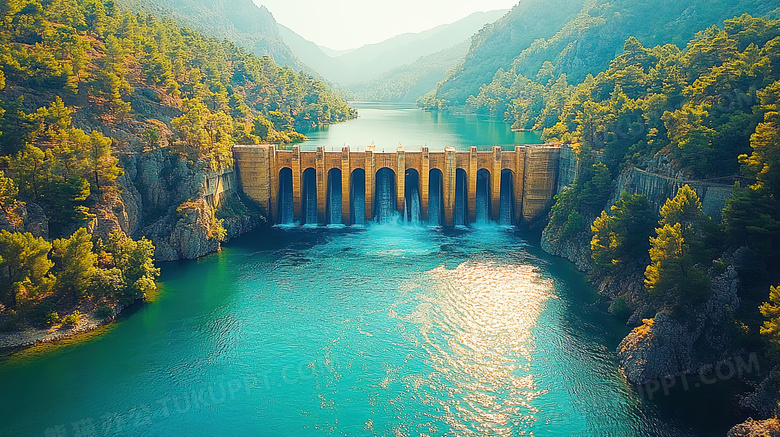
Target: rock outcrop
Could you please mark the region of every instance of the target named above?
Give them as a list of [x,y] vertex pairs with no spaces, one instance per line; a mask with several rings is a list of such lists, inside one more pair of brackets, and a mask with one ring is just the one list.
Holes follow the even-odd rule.
[[16,202],[15,206],[7,212],[0,208],[0,230],[6,230],[12,232],[29,232],[37,237],[49,238],[49,234],[48,219],[40,206],[31,202]]
[[[581,233],[569,238],[555,238],[552,233],[549,227],[545,227],[542,233],[541,244],[541,248],[546,252],[552,255],[564,258],[575,264],[580,271],[589,272],[593,269],[593,263],[590,252],[590,236],[586,233]],[[590,219],[591,223],[595,217]]]
[[[242,204],[235,190],[236,186],[232,168],[215,171],[196,162],[188,161],[186,157],[163,148],[159,148],[153,151],[127,156],[121,161],[125,173],[118,179],[119,193],[104,194],[95,211],[96,217],[90,225],[90,230],[100,236],[105,236],[117,228],[136,238],[148,237],[156,247],[155,258],[159,261],[197,258],[220,250],[219,225],[216,218],[216,211],[223,202],[230,201]],[[244,207],[241,214],[225,218],[225,239],[230,239],[249,231],[263,221],[259,214]]]
[[777,417],[765,420],[754,420],[751,418],[740,424],[735,426],[728,432],[727,437],[780,437],[780,422]]
[[[220,246],[219,226],[224,226],[226,240],[236,237],[253,229],[265,220],[259,213],[246,207],[238,196],[232,168],[215,171],[190,161],[186,157],[159,147],[154,151],[125,156],[121,163],[124,173],[117,180],[117,189],[104,191],[89,212],[95,216],[86,226],[89,232],[104,238],[117,229],[135,238],[148,237],[156,247],[155,258],[159,261],[197,258],[219,250]],[[0,230],[31,233],[49,239],[49,220],[41,207],[31,202],[18,202],[7,212],[0,208]],[[216,210],[226,201],[236,203],[240,208],[231,208],[233,214],[224,218],[224,222],[218,225]]]
[[766,377],[760,382],[754,391],[741,398],[739,403],[741,407],[752,412],[760,415],[760,417],[770,417],[780,415],[780,368],[776,367],[770,371]]
[[682,321],[664,312],[659,313],[652,319],[647,319],[624,338],[618,347],[618,358],[628,380],[638,384],[644,384],[650,381],[685,373],[693,373],[705,370],[711,365],[722,359],[728,342],[725,326],[728,312],[736,310],[740,303],[737,293],[738,277],[735,269],[731,265],[720,275],[711,274],[712,284],[712,293],[708,299],[691,310]]

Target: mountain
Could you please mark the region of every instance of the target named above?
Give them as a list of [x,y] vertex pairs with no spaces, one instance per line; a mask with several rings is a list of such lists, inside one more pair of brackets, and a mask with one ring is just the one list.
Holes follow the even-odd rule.
[[506,9],[487,12],[478,12],[454,23],[440,26],[420,33],[408,33],[396,36],[380,43],[370,44],[337,56],[331,56],[338,53],[331,50],[324,50],[282,26],[280,32],[284,41],[301,61],[310,66],[330,81],[349,87],[372,80],[393,69],[414,62],[420,58],[451,48],[468,39],[488,23],[496,20],[506,13]]
[[[329,74],[336,66],[334,59],[330,54],[326,53],[316,44],[304,38],[285,26],[280,24],[278,27],[280,36],[283,42],[291,49],[292,53],[305,64],[329,80],[333,80]],[[337,53],[334,50],[330,53]]]
[[291,50],[283,41],[279,27],[272,14],[263,6],[258,7],[250,0],[117,0],[117,4],[122,8],[140,13],[151,14],[159,18],[165,17],[172,19],[180,25],[184,26],[216,38],[229,40],[251,51],[259,56],[269,55],[277,64],[290,67],[297,71],[305,70],[305,65],[297,59]]
[[639,2],[632,0],[524,0],[514,7],[506,16],[485,28],[472,38],[471,48],[461,67],[453,71],[435,90],[435,100],[440,105],[463,105],[469,96],[478,96],[480,87],[491,82],[500,68],[534,79],[546,61],[552,63],[554,69],[551,73],[557,77],[565,73],[570,82],[579,83],[588,75],[605,69],[613,57],[621,52],[625,40],[633,35],[645,46],[668,43],[683,45],[699,31],[710,26],[720,24],[726,19],[746,13],[758,16],[765,15],[778,7],[776,0],[694,0],[683,2],[672,0],[650,0]]
[[336,57],[350,53],[354,51],[355,50],[354,48],[350,49],[338,50],[331,49],[327,47],[323,46],[318,46],[325,54],[331,57]]
[[435,87],[446,75],[449,70],[457,66],[468,52],[470,44],[468,39],[459,44],[431,55],[419,58],[415,62],[395,68],[368,82],[357,84],[351,87],[355,98],[359,100],[403,102],[414,102],[420,97]]

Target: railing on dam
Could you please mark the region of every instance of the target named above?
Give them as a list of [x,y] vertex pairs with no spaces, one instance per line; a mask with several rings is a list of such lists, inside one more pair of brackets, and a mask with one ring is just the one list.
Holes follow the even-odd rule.
[[385,219],[392,214],[401,213],[407,220],[448,226],[487,221],[515,224],[532,220],[546,211],[556,191],[560,147],[556,145],[531,145],[515,146],[513,150],[504,150],[499,146],[484,152],[472,147],[467,151],[457,151],[449,146],[442,151],[430,151],[424,146],[421,151],[409,152],[400,147],[394,152],[375,152],[371,146],[364,151],[352,151],[346,146],[340,152],[326,152],[322,146],[315,151],[302,151],[297,145],[290,150],[281,150],[271,145],[238,145],[233,150],[239,184],[245,195],[259,204],[273,223],[352,224]]

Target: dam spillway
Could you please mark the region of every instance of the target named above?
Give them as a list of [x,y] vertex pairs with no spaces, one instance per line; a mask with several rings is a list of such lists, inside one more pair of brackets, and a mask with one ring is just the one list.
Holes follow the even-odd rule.
[[560,145],[539,145],[519,145],[508,151],[496,145],[489,151],[478,151],[475,146],[461,152],[449,147],[441,151],[431,151],[425,146],[419,151],[406,151],[400,146],[393,152],[376,152],[372,146],[363,151],[352,151],[348,146],[339,151],[326,151],[321,146],[315,151],[302,151],[299,146],[284,150],[272,145],[237,145],[232,149],[240,187],[246,197],[257,203],[272,223],[335,224],[360,224],[373,220],[386,220],[390,214],[396,212],[407,222],[449,226],[493,221],[508,225],[531,221],[546,211],[556,193],[560,151]]

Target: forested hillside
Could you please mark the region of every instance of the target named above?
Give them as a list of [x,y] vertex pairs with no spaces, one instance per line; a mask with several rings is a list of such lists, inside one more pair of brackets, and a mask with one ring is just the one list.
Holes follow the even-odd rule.
[[[643,44],[649,46],[670,43],[683,46],[697,31],[746,12],[759,17],[779,7],[774,1],[723,0],[679,2],[668,0],[655,0],[640,2],[626,0],[554,1],[529,0],[521,2],[502,19],[487,27],[472,39],[472,47],[463,64],[450,75],[423,103],[428,106],[460,106],[468,103],[470,109],[496,116],[519,120],[516,127],[534,127],[512,110],[512,101],[520,94],[532,91],[538,84],[547,85],[551,75],[557,77],[565,75],[568,83],[578,84],[589,74],[595,74],[607,67],[611,59],[620,52],[624,41],[630,36],[634,36]],[[475,98],[467,102],[471,95]]]
[[263,6],[258,6],[250,0],[233,0],[229,2],[213,0],[117,0],[117,4],[120,8],[137,13],[151,14],[159,19],[166,18],[174,20],[177,24],[200,32],[207,36],[228,40],[259,56],[270,56],[277,64],[290,67],[297,71],[305,70],[306,66],[297,58],[283,40],[279,26],[270,12]]
[[[65,313],[86,302],[92,312],[96,305],[126,304],[154,288],[156,273],[151,260],[156,248],[145,238],[135,242],[124,233],[164,240],[179,225],[198,230],[181,238],[192,245],[201,237],[213,240],[216,248],[227,232],[213,212],[197,195],[205,172],[224,169],[232,163],[231,146],[236,143],[287,143],[305,138],[295,130],[335,122],[354,116],[351,110],[322,83],[274,63],[269,57],[257,57],[227,41],[219,41],[176,26],[172,21],[120,11],[112,0],[9,0],[0,4],[0,230],[0,325],[13,329],[24,322],[54,324]],[[144,179],[134,182],[125,172],[136,174],[141,167]],[[129,215],[122,203],[134,201]],[[145,220],[152,224],[150,229],[138,230]],[[147,198],[154,202],[141,212]],[[134,167],[141,160],[150,165]]]
[[[547,140],[568,142],[580,159],[581,168],[573,186],[558,194],[542,239],[547,250],[573,259],[592,273],[591,279],[618,316],[640,325],[621,344],[618,354],[630,380],[641,383],[680,372],[689,373],[698,366],[742,349],[760,351],[771,364],[780,345],[780,297],[776,288],[780,255],[780,108],[780,22],[744,15],[698,32],[682,50],[672,43],[647,49],[633,36],[624,42],[623,53],[611,60],[608,68],[574,87],[555,74],[546,74],[547,84],[537,95],[522,94],[513,104],[537,116],[537,124],[553,126],[543,132]],[[703,213],[699,193],[685,185],[657,211],[644,195],[616,191],[616,179],[633,166],[681,180],[737,182],[718,223]],[[778,393],[774,384],[763,402],[762,416],[773,410]]]
[[[60,98],[65,106],[73,108],[76,125],[97,127],[105,133],[116,133],[116,146],[125,146],[140,142],[147,129],[172,127],[176,134],[174,138],[196,148],[206,141],[213,147],[218,143],[272,141],[283,137],[284,131],[295,136],[294,129],[343,120],[351,115],[344,102],[328,91],[324,85],[303,74],[299,75],[287,68],[277,66],[270,58],[253,56],[229,42],[215,40],[151,17],[122,12],[112,2],[93,0],[59,0],[44,6],[38,1],[13,0],[5,5],[1,67],[5,77],[5,88],[1,95],[6,113],[2,123],[13,125],[15,129],[3,129],[4,152],[11,155],[27,143],[35,143],[40,133],[27,118],[41,107],[48,106]],[[193,130],[209,119],[221,120],[206,139]],[[276,124],[269,128],[266,117]]]

